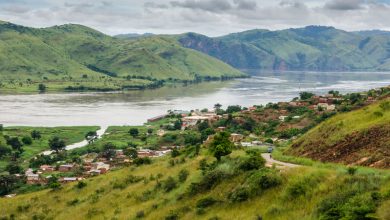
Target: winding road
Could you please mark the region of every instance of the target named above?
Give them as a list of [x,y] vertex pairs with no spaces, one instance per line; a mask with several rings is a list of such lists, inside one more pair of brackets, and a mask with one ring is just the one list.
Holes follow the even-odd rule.
[[266,160],[266,166],[268,167],[272,167],[274,165],[278,168],[282,169],[285,168],[293,168],[302,166],[300,165],[289,163],[284,162],[275,160],[272,158],[270,153],[264,153],[260,155]]

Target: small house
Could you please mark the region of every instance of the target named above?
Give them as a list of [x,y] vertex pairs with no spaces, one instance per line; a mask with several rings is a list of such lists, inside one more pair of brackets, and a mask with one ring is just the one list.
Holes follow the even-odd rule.
[[74,169],[74,165],[72,164],[62,164],[64,165],[60,165],[58,170],[61,172],[69,172],[73,170]]

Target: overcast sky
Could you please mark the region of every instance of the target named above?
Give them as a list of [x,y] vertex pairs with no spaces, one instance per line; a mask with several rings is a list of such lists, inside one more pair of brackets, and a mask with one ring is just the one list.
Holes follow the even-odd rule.
[[273,30],[310,25],[322,25],[333,26],[346,30],[356,30],[377,29],[390,30],[390,0],[160,0],[156,1],[146,0],[0,0],[0,20],[8,21],[19,24],[36,27],[45,27],[69,23],[75,23],[89,26],[111,35],[123,33],[171,33],[196,32],[212,36],[216,36],[256,28],[269,29]]

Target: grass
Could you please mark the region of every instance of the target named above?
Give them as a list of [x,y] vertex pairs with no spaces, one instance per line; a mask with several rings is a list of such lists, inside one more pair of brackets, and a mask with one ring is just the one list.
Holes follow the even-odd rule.
[[152,87],[161,80],[172,82],[196,80],[198,77],[203,78],[218,79],[244,76],[243,73],[216,59],[191,49],[184,48],[175,40],[168,37],[156,36],[134,40],[126,40],[114,38],[103,34],[97,31],[81,25],[64,25],[38,29],[20,26],[9,23],[0,23],[0,78],[0,93],[38,93],[38,84],[43,83],[48,86],[48,91],[65,91],[70,86],[85,90],[106,91],[128,89],[141,89]]
[[[68,145],[82,141],[85,137],[85,134],[89,131],[95,131],[100,128],[97,126],[81,126],[77,127],[5,127],[4,130],[0,136],[0,142],[5,144],[4,135],[7,135],[11,137],[17,137],[21,140],[22,137],[26,136],[30,136],[32,131],[35,130],[39,131],[41,134],[41,139],[33,140],[32,144],[23,146],[24,151],[21,156],[21,159],[24,161],[22,165],[26,166],[29,159],[42,152],[49,149],[49,141],[52,137],[57,136],[65,141],[66,145]],[[4,169],[4,168],[8,163],[8,159],[2,159],[0,162],[0,170]]]
[[[341,170],[336,170],[328,168],[308,167],[287,170],[281,173],[282,181],[281,185],[264,191],[244,202],[230,202],[227,195],[247,180],[248,172],[239,173],[222,181],[211,190],[202,192],[190,197],[185,195],[191,183],[199,181],[202,177],[200,170],[198,170],[199,162],[203,159],[210,161],[216,160],[204,153],[196,158],[186,158],[185,163],[178,163],[173,167],[169,165],[169,157],[155,159],[152,164],[137,167],[133,166],[110,172],[107,174],[85,180],[86,186],[80,190],[75,184],[68,184],[58,191],[46,190],[17,196],[13,198],[0,198],[0,205],[2,211],[0,216],[8,216],[12,214],[19,219],[31,218],[33,216],[39,216],[47,218],[64,219],[70,218],[77,219],[99,219],[104,218],[127,219],[136,219],[137,213],[143,213],[144,219],[162,219],[173,213],[177,213],[180,219],[209,219],[215,217],[222,219],[231,219],[232,215],[236,219],[255,219],[258,215],[266,219],[318,219],[316,211],[319,206],[325,200],[345,182],[354,179],[375,178],[366,174],[358,173],[353,176],[348,175],[345,168]],[[155,190],[156,184],[163,182],[170,176],[177,180],[178,173],[183,169],[189,170],[189,178],[183,183],[178,183],[178,187],[168,192],[160,190]],[[375,184],[383,195],[389,191],[390,181],[386,170],[387,176],[374,175],[381,180]],[[204,198],[212,198],[218,202],[199,211],[197,207],[197,201]],[[384,216],[388,214],[389,203],[384,198],[382,203],[378,205],[377,216]],[[231,157],[236,158],[243,155],[243,151],[235,151]],[[140,181],[129,181],[139,176]],[[366,192],[372,192],[368,187]],[[159,176],[159,180],[155,179]]]

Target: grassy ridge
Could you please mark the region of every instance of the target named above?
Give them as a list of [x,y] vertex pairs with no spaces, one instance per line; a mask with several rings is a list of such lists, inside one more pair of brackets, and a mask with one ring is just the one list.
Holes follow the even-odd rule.
[[389,99],[385,99],[377,103],[352,112],[339,114],[322,123],[295,141],[290,150],[290,153],[324,161],[339,162],[350,164],[355,164],[379,167],[388,167],[389,161],[390,131],[390,108]]
[[[16,90],[29,91],[31,86],[37,88],[39,83],[49,84],[49,89],[58,90],[68,87],[87,87],[93,90],[103,89],[114,90],[125,88],[136,88],[152,84],[159,80],[184,81],[191,81],[200,78],[225,78],[243,76],[243,73],[216,59],[196,51],[182,47],[178,42],[168,37],[156,36],[133,40],[124,40],[111,37],[84,26],[78,25],[64,25],[38,29],[25,27],[9,23],[0,23],[0,90]],[[60,84],[64,84],[61,88]]]
[[[339,208],[346,219],[357,219],[358,210],[365,210],[364,204],[374,212],[369,215],[384,219],[389,217],[388,207],[389,182],[385,175],[380,175],[359,173],[348,175],[345,169],[338,171],[331,169],[306,167],[288,170],[280,174],[282,179],[280,185],[265,190],[243,202],[231,201],[228,195],[245,185],[253,172],[240,172],[233,176],[226,177],[213,188],[191,196],[186,194],[193,182],[199,182],[202,178],[201,172],[198,168],[201,160],[214,161],[207,153],[195,158],[189,159],[171,166],[168,157],[157,159],[150,165],[125,168],[100,176],[86,180],[87,187],[77,188],[75,184],[69,184],[57,191],[46,190],[18,196],[14,198],[1,198],[0,203],[2,210],[1,215],[4,217],[12,215],[19,219],[27,219],[33,216],[44,218],[66,219],[70,217],[74,219],[96,219],[107,218],[130,219],[142,218],[147,219],[163,219],[174,214],[181,219],[208,219],[212,218],[225,219],[254,219],[259,216],[268,219],[319,219],[328,208],[327,203],[332,200],[337,207],[332,211],[336,214]],[[176,179],[181,169],[189,170],[189,175],[184,183],[178,183],[177,187],[167,192],[156,186],[164,183],[169,176]],[[229,161],[242,157],[243,151],[235,151],[230,158],[222,161],[220,167],[232,165]],[[372,204],[371,193],[378,193],[383,198],[376,204]],[[210,198],[216,201],[208,205],[199,205],[199,199]],[[343,195],[347,189],[357,194],[351,195]],[[344,205],[336,202],[336,194]]]

